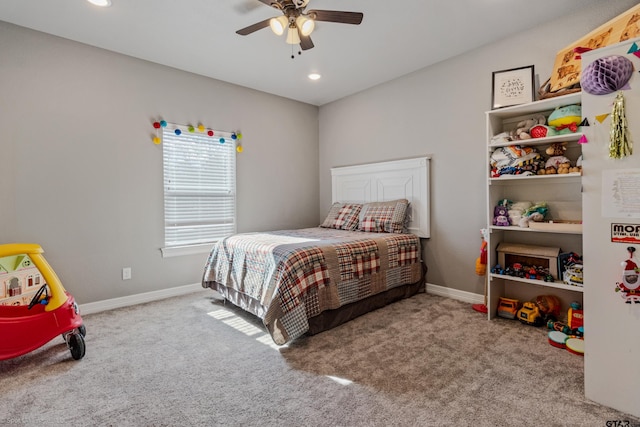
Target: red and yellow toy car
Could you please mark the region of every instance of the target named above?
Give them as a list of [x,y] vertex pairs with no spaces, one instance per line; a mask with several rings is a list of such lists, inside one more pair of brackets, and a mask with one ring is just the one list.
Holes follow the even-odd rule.
[[14,358],[32,351],[44,345],[58,335],[62,335],[74,359],[78,360],[85,356],[85,343],[84,338],[86,331],[75,300],[64,288],[57,275],[44,258],[42,248],[36,244],[17,243],[0,245],[0,338],[0,360]]

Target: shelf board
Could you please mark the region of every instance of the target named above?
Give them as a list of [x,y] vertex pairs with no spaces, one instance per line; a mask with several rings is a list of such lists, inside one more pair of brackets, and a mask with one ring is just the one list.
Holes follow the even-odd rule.
[[525,232],[541,233],[562,234],[574,234],[581,235],[583,231],[576,231],[554,230],[543,230],[539,229],[525,228],[517,226],[492,226],[488,227],[492,230],[506,231]]
[[547,110],[552,110],[556,108],[572,104],[577,104],[581,103],[581,92],[570,94],[532,102],[524,104],[513,106],[487,111],[486,114],[502,117],[506,117],[536,113]]
[[535,280],[506,275],[502,275],[493,273],[490,273],[490,277],[493,278],[524,283],[552,288],[561,289],[577,292],[584,293],[583,287],[571,285],[559,281],[551,282],[546,282],[542,280]]
[[554,143],[561,142],[569,142],[578,141],[582,137],[583,133],[581,132],[577,132],[575,133],[567,134],[541,138],[535,138],[511,141],[505,142],[493,143],[488,145],[489,149],[491,149],[508,146],[515,145],[529,146],[550,145]]
[[510,175],[506,174],[496,178],[489,178],[489,185],[493,184],[507,181],[522,180],[526,181],[543,180],[556,180],[570,182],[581,182],[581,173],[577,172],[571,172],[573,173],[563,174],[535,175]]

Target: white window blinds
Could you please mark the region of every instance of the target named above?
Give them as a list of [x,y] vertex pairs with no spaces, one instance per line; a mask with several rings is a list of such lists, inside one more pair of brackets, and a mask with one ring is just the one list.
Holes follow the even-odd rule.
[[236,165],[235,143],[231,140],[222,143],[220,138],[192,132],[178,134],[170,127],[164,127],[163,132],[164,201],[165,235],[165,247],[174,247],[210,243],[236,231],[235,191]]

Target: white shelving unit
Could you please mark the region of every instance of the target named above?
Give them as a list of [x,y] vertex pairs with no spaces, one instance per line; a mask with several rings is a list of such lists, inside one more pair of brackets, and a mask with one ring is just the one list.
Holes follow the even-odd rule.
[[549,209],[546,219],[582,221],[582,176],[578,173],[528,176],[514,175],[503,175],[499,177],[491,177],[490,168],[490,155],[494,149],[510,145],[535,146],[545,158],[544,150],[550,145],[557,142],[567,142],[567,149],[564,155],[574,163],[581,154],[581,147],[578,142],[583,134],[577,133],[509,142],[492,143],[492,137],[515,128],[517,123],[535,114],[543,114],[547,117],[558,107],[581,103],[581,93],[576,93],[526,104],[488,111],[486,115],[487,123],[487,222],[489,231],[488,236],[488,278],[487,297],[488,319],[494,318],[500,297],[515,298],[522,302],[532,300],[538,295],[549,294],[556,295],[562,302],[561,317],[565,316],[569,303],[573,301],[583,302],[582,298],[583,288],[562,282],[561,276],[555,282],[548,282],[492,273],[489,272],[498,262],[497,246],[502,242],[561,248],[561,252],[575,252],[582,255],[582,233],[578,230],[558,230],[523,228],[516,225],[508,226],[492,226],[494,208],[501,200],[506,199],[513,201],[547,202]]

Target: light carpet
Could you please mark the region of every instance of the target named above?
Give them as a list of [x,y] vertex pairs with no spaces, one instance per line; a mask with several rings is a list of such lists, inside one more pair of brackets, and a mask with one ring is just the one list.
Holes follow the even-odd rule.
[[640,420],[584,399],[583,358],[547,344],[546,330],[503,319],[490,321],[463,302],[423,293],[365,315],[332,330],[310,337],[304,337],[284,347],[275,346],[257,319],[221,301],[213,291],[205,290],[185,296],[85,316],[87,353],[83,360],[74,361],[60,338],[37,350],[15,359],[0,362],[0,425],[158,426],[605,426],[610,421],[620,421],[630,426],[640,426]]

